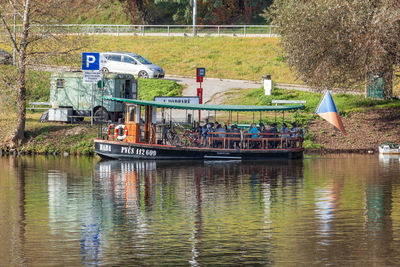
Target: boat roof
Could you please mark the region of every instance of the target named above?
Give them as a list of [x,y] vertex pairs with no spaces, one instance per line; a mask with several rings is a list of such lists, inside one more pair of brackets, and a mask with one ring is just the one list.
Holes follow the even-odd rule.
[[287,111],[303,109],[306,107],[303,105],[298,105],[276,106],[269,106],[235,105],[223,105],[195,104],[175,103],[161,102],[138,100],[103,96],[104,99],[112,100],[122,102],[135,104],[145,106],[154,106],[160,108],[178,109],[195,110],[221,111],[239,111],[243,112],[266,111]]

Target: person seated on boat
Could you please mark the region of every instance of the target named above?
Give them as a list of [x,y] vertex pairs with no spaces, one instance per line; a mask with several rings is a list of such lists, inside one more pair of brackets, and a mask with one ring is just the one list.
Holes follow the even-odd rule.
[[[215,131],[215,132],[220,134],[216,134],[216,137],[223,138],[227,137],[226,136],[226,129],[225,129],[219,124],[217,124]],[[221,140],[214,140],[213,144],[213,148],[214,147],[216,148],[221,146],[222,148],[223,141]]]
[[198,134],[200,138],[202,131],[202,126],[201,128],[199,122],[195,122],[194,126],[192,130],[194,132]]
[[258,128],[258,129],[260,133],[263,133],[265,130],[265,126],[261,121]]
[[208,125],[208,121],[206,118],[206,123],[202,126],[201,139],[201,145],[205,146],[207,141]]
[[284,148],[288,147],[289,143],[288,145],[288,139],[290,136],[290,134],[285,134],[289,132],[289,130],[286,124],[287,123],[283,123],[281,129],[282,136],[281,134],[282,142],[282,147]]
[[[272,123],[269,131],[269,132],[274,134],[270,135],[271,138],[276,138],[278,137],[277,132],[278,134],[277,125],[276,123]],[[269,141],[269,148],[277,148],[278,144],[278,141]]]
[[[239,130],[237,125],[236,124],[232,125],[231,130],[231,131],[229,132],[234,133],[229,136],[232,138],[236,138],[234,139],[239,138],[240,140],[240,130]],[[230,148],[235,148],[239,147],[240,143],[240,141],[235,140],[231,140],[230,143]]]
[[[258,128],[257,128],[255,123],[252,123],[250,129],[248,133],[252,133],[251,138],[257,138],[260,136],[256,134],[261,132],[259,130]],[[255,141],[251,141],[250,144],[251,148],[258,148],[259,146],[259,142]]]
[[[304,137],[303,134],[303,129],[299,127],[298,126],[296,122],[293,122],[292,125],[292,127],[290,131],[291,133],[291,137],[296,138],[294,137],[298,137],[303,138]],[[292,142],[293,147],[295,147],[296,141],[295,140],[293,141]]]
[[213,134],[212,134],[214,131],[214,127],[213,129],[214,124],[211,122],[210,121],[207,125],[207,127],[204,133],[204,130],[202,134],[203,136],[203,133],[205,138],[204,143],[204,145],[207,146],[211,144],[210,141]]

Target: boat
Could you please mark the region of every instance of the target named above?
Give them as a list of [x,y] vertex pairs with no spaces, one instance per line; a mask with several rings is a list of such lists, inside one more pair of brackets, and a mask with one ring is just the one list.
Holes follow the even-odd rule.
[[400,155],[400,145],[390,142],[386,142],[379,145],[379,154],[396,154]]
[[[302,146],[303,136],[300,132],[292,133],[247,133],[244,128],[237,130],[236,125],[232,125],[233,112],[253,112],[253,121],[255,112],[260,112],[260,120],[262,112],[275,112],[275,120],[277,112],[296,111],[304,109],[304,105],[273,106],[218,105],[178,103],[147,101],[103,96],[104,100],[121,102],[125,104],[124,122],[119,124],[110,124],[102,130],[101,134],[94,141],[96,154],[105,159],[117,159],[124,160],[129,159],[174,160],[247,160],[275,158],[299,159],[303,157],[304,148]],[[227,112],[229,118],[226,124],[229,131],[224,133],[208,131],[207,137],[191,129],[195,122],[187,118],[186,125],[175,123],[171,114],[172,110],[190,111],[193,116],[199,112],[198,121],[201,117],[200,112]],[[230,127],[236,131],[229,132]],[[157,115],[162,117],[157,121]]]

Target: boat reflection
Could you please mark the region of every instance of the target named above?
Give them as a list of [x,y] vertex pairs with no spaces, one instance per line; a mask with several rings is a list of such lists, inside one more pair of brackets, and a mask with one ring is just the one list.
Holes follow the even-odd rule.
[[[177,220],[174,211],[186,214],[187,227],[190,232],[191,255],[188,263],[192,266],[198,266],[204,244],[203,240],[204,224],[203,203],[208,203],[220,200],[221,203],[230,201],[228,196],[232,196],[232,190],[237,192],[233,195],[239,195],[242,187],[247,185],[251,194],[250,200],[256,202],[261,201],[264,206],[264,238],[269,240],[271,224],[270,212],[272,199],[277,199],[277,194],[296,194],[296,188],[302,187],[303,171],[303,161],[258,161],[252,162],[230,161],[209,161],[203,162],[185,161],[114,161],[99,161],[95,168],[95,186],[101,193],[96,193],[97,201],[104,203],[108,201],[115,210],[123,210],[124,224],[130,224],[134,226],[130,232],[133,240],[140,241],[143,237],[154,234],[154,230],[149,227],[155,215],[155,211],[161,213],[168,210],[171,214],[171,220]],[[167,235],[176,225],[163,225],[160,234]],[[121,219],[120,214],[113,214]],[[290,192],[290,186],[294,191]],[[268,253],[264,256],[268,259]],[[229,224],[224,226],[230,228]]]

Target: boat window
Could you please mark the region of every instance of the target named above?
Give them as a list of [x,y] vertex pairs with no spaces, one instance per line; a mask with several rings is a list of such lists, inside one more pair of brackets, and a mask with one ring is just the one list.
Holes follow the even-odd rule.
[[135,120],[135,107],[131,106],[130,108],[129,106],[129,120],[130,122],[134,122]]
[[65,80],[63,79],[57,79],[56,82],[56,87],[59,88],[64,88],[65,86]]
[[124,80],[119,80],[119,82],[120,96],[118,97],[125,98],[125,82],[122,81]]
[[131,85],[131,80],[125,80],[125,98],[127,99],[131,98],[131,90],[132,92],[131,88],[132,90]]

